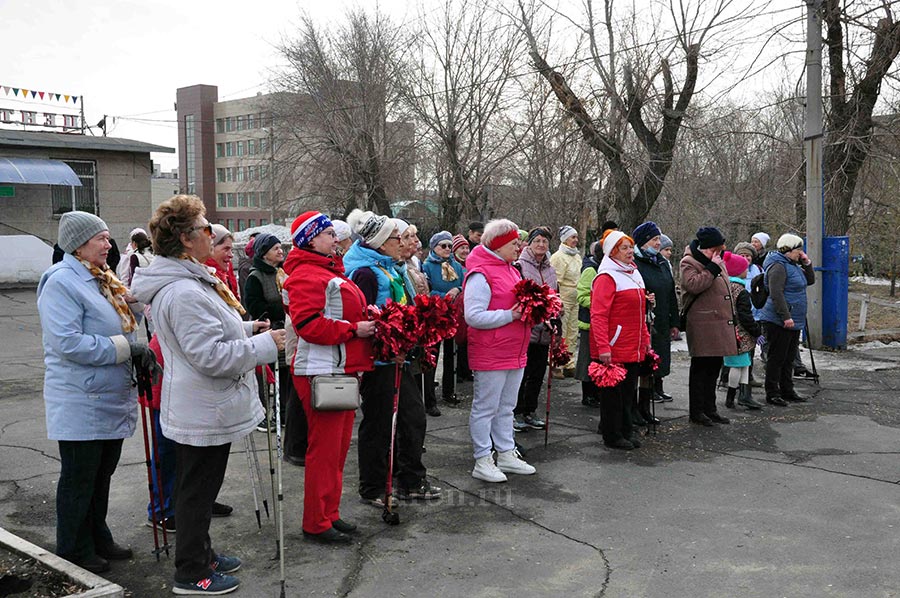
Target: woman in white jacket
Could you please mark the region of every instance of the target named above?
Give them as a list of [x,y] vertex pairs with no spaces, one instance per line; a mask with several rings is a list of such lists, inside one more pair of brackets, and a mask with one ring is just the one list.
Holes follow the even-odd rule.
[[156,258],[148,267],[137,270],[131,292],[149,305],[166,364],[163,377],[160,415],[163,434],[176,443],[176,528],[178,532],[174,594],[223,594],[238,588],[239,580],[227,574],[240,568],[240,559],[214,553],[208,533],[213,503],[224,479],[231,443],[249,434],[264,416],[258,400],[254,367],[272,362],[284,345],[284,330],[251,336],[268,329],[268,322],[243,322],[243,308],[224,283],[203,264],[211,254],[212,228],[206,219],[203,203],[197,196],[177,195],[160,205],[149,224]]

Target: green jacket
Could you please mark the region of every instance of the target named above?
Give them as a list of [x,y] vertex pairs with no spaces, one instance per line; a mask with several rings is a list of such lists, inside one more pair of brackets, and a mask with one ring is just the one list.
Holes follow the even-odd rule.
[[[585,308],[589,310],[591,302],[591,293],[593,281],[597,274],[596,266],[587,266],[582,271],[576,286],[576,299],[580,308]],[[586,322],[579,318],[578,325],[579,330],[590,330],[590,320]]]

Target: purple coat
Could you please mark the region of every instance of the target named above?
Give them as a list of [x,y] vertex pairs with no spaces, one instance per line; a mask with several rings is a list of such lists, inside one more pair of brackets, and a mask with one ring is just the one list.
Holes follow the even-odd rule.
[[[530,247],[525,247],[522,252],[517,263],[521,271],[523,278],[528,278],[542,285],[546,285],[552,289],[558,291],[558,282],[555,268],[551,265],[549,251],[539,264]],[[549,345],[551,340],[550,327],[543,323],[531,327],[530,343]]]

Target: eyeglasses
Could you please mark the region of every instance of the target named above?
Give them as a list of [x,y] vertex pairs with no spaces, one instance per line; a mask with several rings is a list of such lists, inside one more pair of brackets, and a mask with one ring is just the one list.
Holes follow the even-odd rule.
[[213,230],[211,224],[205,224],[207,225],[196,226],[190,227],[187,232],[189,234],[195,231],[201,230],[204,231],[209,238],[213,238],[214,236]]
[[452,244],[448,243],[440,243],[436,246],[444,249],[450,249],[452,248]]
[[398,242],[401,241],[401,237],[399,236],[391,236],[386,239],[387,240],[397,240]]

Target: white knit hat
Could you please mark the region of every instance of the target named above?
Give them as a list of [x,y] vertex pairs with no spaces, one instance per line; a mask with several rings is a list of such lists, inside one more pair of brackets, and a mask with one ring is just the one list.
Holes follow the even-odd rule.
[[758,239],[764,248],[770,240],[770,236],[764,232],[758,232],[753,234],[752,238]]
[[350,226],[345,222],[341,220],[331,220],[332,224],[334,228],[337,239],[339,242],[347,239],[351,237],[352,232]]
[[359,234],[368,246],[374,249],[378,249],[387,241],[391,234],[397,227],[393,219],[383,216],[377,215],[369,210],[365,212],[356,208],[349,215],[347,221],[352,230]]
[[604,255],[609,255],[619,241],[628,236],[624,232],[616,230],[612,230],[607,233],[603,242],[603,251]]
[[799,248],[803,246],[803,242],[802,238],[794,234],[786,233],[779,237],[777,244],[777,250],[782,253]]
[[564,225],[558,229],[558,235],[561,243],[565,243],[566,240],[577,234],[576,229],[568,225]]

